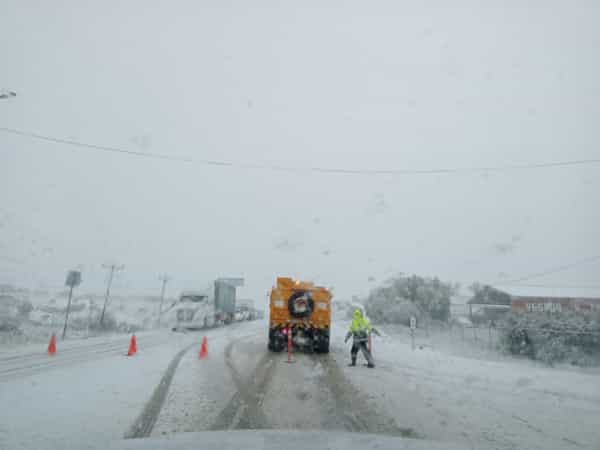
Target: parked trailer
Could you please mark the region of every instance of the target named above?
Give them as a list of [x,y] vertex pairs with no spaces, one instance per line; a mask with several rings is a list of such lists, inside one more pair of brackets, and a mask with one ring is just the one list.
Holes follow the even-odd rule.
[[236,285],[230,282],[226,279],[219,279],[214,282],[215,304],[215,309],[218,316],[218,320],[226,324],[233,322],[235,320],[236,306]]
[[248,314],[243,312],[236,308],[236,287],[243,286],[244,280],[240,278],[220,278],[214,281],[214,291],[186,291],[182,292],[176,305],[172,308],[174,324],[173,330],[196,330],[229,324],[235,321],[248,320]]

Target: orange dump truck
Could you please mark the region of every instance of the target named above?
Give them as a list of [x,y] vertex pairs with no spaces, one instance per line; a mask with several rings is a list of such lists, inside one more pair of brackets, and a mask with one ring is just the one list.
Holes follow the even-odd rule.
[[331,293],[325,288],[316,286],[310,282],[297,281],[290,278],[280,277],[271,291],[270,300],[269,339],[268,348],[273,351],[281,351],[287,347],[288,333],[291,333],[293,345],[306,350],[325,353],[329,352],[329,341],[331,321]]

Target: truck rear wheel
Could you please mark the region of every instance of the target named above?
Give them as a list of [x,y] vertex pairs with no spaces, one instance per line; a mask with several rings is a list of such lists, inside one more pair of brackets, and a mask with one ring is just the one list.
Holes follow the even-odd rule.
[[282,340],[277,338],[273,330],[269,330],[268,350],[275,352],[280,352],[283,350],[285,346]]
[[329,353],[329,332],[325,330],[323,331],[316,331],[314,338],[315,338],[313,348],[315,352],[320,353]]

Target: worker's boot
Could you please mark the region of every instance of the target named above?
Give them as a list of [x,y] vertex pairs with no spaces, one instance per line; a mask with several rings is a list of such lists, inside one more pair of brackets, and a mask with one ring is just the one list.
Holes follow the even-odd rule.
[[355,366],[356,366],[356,357],[354,357],[351,359],[351,363],[348,365],[352,367]]

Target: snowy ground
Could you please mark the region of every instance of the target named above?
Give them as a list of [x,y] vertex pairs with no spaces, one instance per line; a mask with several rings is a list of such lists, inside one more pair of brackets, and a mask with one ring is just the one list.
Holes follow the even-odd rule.
[[[31,346],[0,352],[0,404],[12,406],[0,409],[0,449],[63,448],[97,448],[124,437],[149,437],[155,439],[177,439],[182,433],[221,430],[267,429],[344,431],[383,434],[443,442],[455,448],[492,449],[537,449],[600,448],[597,420],[600,415],[600,390],[597,373],[543,367],[524,360],[486,358],[484,352],[468,357],[469,348],[453,352],[432,342],[412,352],[408,333],[400,327],[383,328],[387,337],[374,340],[374,352],[378,365],[374,371],[363,366],[347,368],[349,345],[342,344],[347,321],[335,322],[330,355],[294,354],[294,362],[288,365],[286,354],[266,351],[266,322],[257,321],[196,333],[149,332],[138,335],[139,354],[133,358],[124,357],[129,337],[117,336],[61,343],[56,358],[48,358],[43,347],[36,350]],[[208,336],[208,359],[197,358],[202,334]]]
[[[452,353],[448,350],[453,345],[447,341],[443,351],[427,346],[412,351],[409,332],[400,333],[394,328],[387,338],[374,340],[373,347],[378,366],[376,370],[344,367],[344,373],[348,379],[401,424],[414,430],[421,436],[443,441],[464,442],[474,449],[485,448],[503,449],[520,448],[533,449],[600,448],[600,432],[597,427],[597,421],[600,416],[600,386],[598,373],[550,368],[524,360],[498,360],[497,353],[482,351],[475,357],[456,356],[457,351],[469,352],[457,344]],[[348,348],[338,345],[333,346],[333,353],[348,360]],[[342,336],[339,329],[335,341],[339,343]],[[492,356],[494,360],[485,359],[486,354]]]
[[188,354],[182,361],[152,435],[171,437],[182,431],[235,430],[254,429],[311,430],[316,429],[410,435],[410,431],[396,427],[394,421],[380,414],[375,405],[369,406],[364,395],[354,390],[343,376],[333,355],[324,355],[297,353],[293,354],[293,363],[287,363],[287,353],[271,353],[266,350],[266,324],[257,321],[254,326],[249,326],[235,332],[223,333],[211,340],[212,355],[207,360],[199,361],[195,353]]
[[535,449],[596,448],[600,445],[600,434],[595,425],[600,413],[600,391],[597,372],[574,369],[566,370],[548,367],[526,360],[515,360],[477,342],[457,338],[455,342],[442,342],[442,335],[421,336],[413,353],[407,329],[392,326],[384,339],[376,339],[374,343],[378,367],[374,370],[347,367],[349,347],[342,344],[346,322],[341,320],[335,328],[331,355],[294,354],[295,364],[286,364],[286,354],[271,354],[264,350],[264,329],[239,340],[234,334],[216,342],[214,348],[225,356],[214,358],[202,369],[194,355],[189,355],[181,366],[152,436],[171,437],[182,431],[258,428],[279,429],[319,429],[385,433],[452,443],[475,449],[501,449],[520,448]]
[[128,348],[129,336],[102,338],[87,341],[73,341],[66,344],[58,343],[57,355],[51,358],[45,354],[46,349],[44,345],[34,353],[31,344],[24,348],[20,359],[13,358],[20,353],[15,349],[0,354],[0,449],[22,449],[85,448],[121,438],[132,424],[157,385],[165,369],[176,352],[195,340],[197,336],[163,332],[155,332],[138,335],[138,354],[130,358],[124,356]]
[[194,348],[185,354],[173,379],[163,407],[152,432],[152,436],[162,436],[185,432],[211,429],[218,416],[237,391],[236,385],[228,366],[234,358],[244,374],[253,373],[259,360],[254,352],[240,352],[231,345],[235,342],[243,343],[247,340],[253,341],[266,330],[266,323],[259,321],[255,322],[237,324],[207,333],[208,355],[206,359],[199,360],[199,348]]
[[[68,291],[63,289],[43,290],[14,289],[5,286],[0,288],[0,343],[3,347],[16,346],[31,342],[36,343],[47,341],[53,332],[61,336],[65,320],[65,313],[68,301]],[[98,324],[104,302],[104,294],[80,292],[76,290],[73,295],[66,339],[79,339],[114,333],[127,333],[158,328],[158,320],[160,304],[160,298],[155,296],[141,295],[123,295],[112,293],[106,311],[105,329],[100,330]],[[173,299],[165,299],[163,306],[162,326],[166,327],[174,318],[170,309]]]

